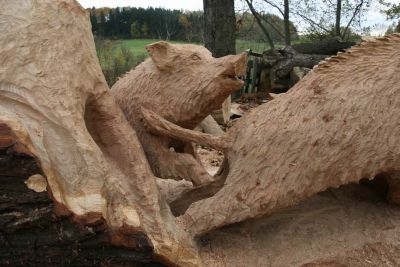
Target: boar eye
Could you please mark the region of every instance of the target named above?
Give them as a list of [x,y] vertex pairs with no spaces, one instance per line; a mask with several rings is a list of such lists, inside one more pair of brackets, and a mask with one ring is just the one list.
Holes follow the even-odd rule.
[[192,60],[201,60],[201,59],[197,54],[193,54],[191,57]]

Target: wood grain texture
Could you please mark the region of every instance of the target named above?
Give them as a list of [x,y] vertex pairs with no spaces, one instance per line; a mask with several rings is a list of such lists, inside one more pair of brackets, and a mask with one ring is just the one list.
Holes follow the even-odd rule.
[[231,129],[236,136],[232,149],[227,154],[230,170],[224,186],[219,192],[212,197],[192,204],[180,220],[187,224],[187,229],[194,235],[199,235],[221,226],[272,213],[278,210],[295,204],[321,191],[366,178],[371,179],[380,173],[397,172],[400,167],[400,149],[398,142],[400,135],[400,77],[397,71],[400,64],[400,34],[360,44],[320,64],[287,93],[255,109]]
[[[240,83],[233,77],[242,71],[244,56],[233,56],[217,59],[197,46],[156,43],[148,47],[151,58],[119,82],[121,88],[119,100],[123,113],[108,89],[97,60],[87,12],[72,0],[44,1],[24,0],[19,2],[5,1],[0,9],[0,123],[11,138],[6,137],[0,152],[7,156],[9,149],[30,154],[40,168],[26,168],[45,177],[51,203],[44,199],[45,192],[29,194],[28,198],[42,199],[44,203],[26,218],[45,218],[50,216],[49,204],[55,208],[55,223],[79,241],[88,233],[87,229],[81,232],[59,220],[60,216],[67,216],[82,226],[101,225],[100,238],[104,230],[110,244],[155,255],[154,259],[172,266],[202,266],[199,252],[204,252],[194,239],[223,226],[276,213],[324,190],[379,175],[389,177],[390,199],[398,201],[398,176],[400,157],[398,142],[400,135],[400,77],[397,71],[400,66],[400,34],[363,43],[320,64],[287,93],[255,109],[243,118],[223,136],[215,137],[190,131]],[[178,138],[214,145],[226,152],[226,165],[218,180],[204,184],[195,158],[189,153],[176,153],[171,156],[172,175],[181,174],[203,185],[183,194],[187,201],[182,201],[174,195],[171,199],[184,214],[175,218],[158,187],[149,162],[156,162],[145,151],[158,151],[155,155],[165,159],[171,157],[156,148]],[[147,119],[163,137],[152,135],[144,127],[139,108],[149,109]],[[351,251],[369,251],[364,247],[380,236],[371,233],[357,245],[352,246]],[[315,253],[310,261],[295,261],[303,263],[316,264],[330,258],[325,254],[320,259]],[[12,214],[12,220],[22,224],[27,216],[23,212]],[[174,90],[162,90],[168,83],[175,84],[180,76],[181,86]],[[355,229],[367,228],[368,216],[359,221]],[[7,216],[0,214],[2,224],[12,228]],[[387,230],[386,221],[375,230],[380,233]],[[398,245],[388,243],[382,247],[396,251]],[[278,247],[264,238],[260,245]],[[187,161],[189,155],[195,164],[178,165]],[[23,244],[18,233],[15,237],[15,244]],[[7,197],[6,206],[18,200]],[[230,252],[235,255],[241,246],[237,245]],[[252,262],[256,267],[258,258],[255,253]],[[288,228],[289,233],[295,234],[297,228]],[[138,82],[137,89],[131,89],[133,82]],[[140,87],[149,89],[139,94]],[[177,70],[186,70],[184,77]],[[53,231],[49,236],[60,237]],[[233,242],[224,242],[229,247]]]
[[37,161],[48,184],[47,190],[54,202],[57,215],[70,216],[83,225],[104,221],[113,244],[133,248],[137,247],[134,236],[142,236],[158,258],[162,261],[172,264],[192,266],[198,262],[198,257],[190,238],[174,224],[174,218],[167,207],[167,203],[160,198],[156,182],[137,136],[130,126],[111,94],[102,73],[96,54],[88,13],[74,0],[49,1],[23,0],[19,1],[3,1],[1,5],[0,20],[0,123],[7,125],[15,139],[27,148]]
[[162,41],[146,46],[151,57],[119,79],[111,89],[111,91],[132,127],[136,130],[153,172],[157,177],[191,181],[196,186],[207,184],[215,179],[208,174],[198,159],[190,143],[177,141],[173,138],[156,136],[148,133],[143,127],[140,108],[143,107],[156,113],[160,116],[186,129],[193,129],[214,110],[218,109],[227,97],[242,86],[243,82],[235,77],[245,74],[246,54],[231,55],[220,58],[214,58],[208,50],[202,46],[189,44],[172,44]]

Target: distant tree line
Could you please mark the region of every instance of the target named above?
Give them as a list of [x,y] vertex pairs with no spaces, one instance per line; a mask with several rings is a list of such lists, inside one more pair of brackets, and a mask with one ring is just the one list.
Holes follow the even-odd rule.
[[190,42],[202,42],[203,28],[203,13],[200,11],[190,12],[186,12],[178,10],[169,10],[161,8],[151,8],[119,7],[117,8],[94,8],[90,9],[90,17],[92,25],[92,30],[95,35],[99,37],[110,38],[145,38],[169,40],[184,40]]
[[[162,8],[151,8],[120,7],[116,8],[94,8],[90,9],[90,18],[92,25],[92,30],[95,36],[108,39],[133,38],[142,38],[169,40],[179,40],[183,41],[204,43],[203,35],[204,31],[204,15],[202,11],[192,11],[170,10]],[[242,39],[259,42],[264,42],[265,38],[259,25],[254,23],[254,19],[250,13],[245,12],[236,14],[236,37]],[[271,37],[276,43],[284,43],[284,36],[282,33],[284,26],[283,19],[275,15],[267,14],[262,15],[270,19],[264,26],[271,32]],[[293,40],[298,39],[296,27],[290,22],[291,33]]]

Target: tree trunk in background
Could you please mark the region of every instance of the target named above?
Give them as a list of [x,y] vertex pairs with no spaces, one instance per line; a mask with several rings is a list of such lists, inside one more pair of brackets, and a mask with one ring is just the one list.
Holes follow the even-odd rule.
[[236,22],[234,8],[234,0],[203,0],[204,12],[204,18],[205,24],[204,33],[205,47],[211,51],[214,57],[221,57],[230,54],[236,54],[235,43],[235,26]]
[[285,44],[286,46],[290,46],[291,44],[291,36],[290,29],[289,12],[289,0],[284,0],[284,22],[285,40]]
[[341,12],[342,2],[341,0],[337,0],[336,16],[335,31],[335,36],[341,36],[340,33],[340,28]]
[[[235,34],[236,22],[234,6],[234,0],[203,0],[204,14],[204,35],[205,47],[211,51],[214,57],[220,57],[232,54],[236,54],[235,41]],[[230,95],[227,100],[223,103],[222,108],[223,119],[226,123],[230,118]]]

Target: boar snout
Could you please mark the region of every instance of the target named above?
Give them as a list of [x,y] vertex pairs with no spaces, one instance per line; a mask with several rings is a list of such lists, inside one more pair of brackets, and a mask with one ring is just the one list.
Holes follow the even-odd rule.
[[245,75],[246,73],[247,55],[247,53],[242,53],[238,55],[237,55],[234,61],[234,65],[235,71],[236,76],[241,77]]
[[218,75],[223,78],[224,82],[227,86],[231,87],[233,88],[230,89],[235,90],[239,89],[242,85],[243,81],[239,79],[239,77],[244,76],[246,71],[247,54],[246,53],[242,53],[238,55],[230,55],[223,57],[219,59],[221,64],[223,65],[223,71]]

